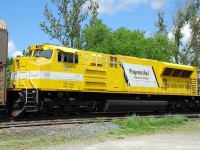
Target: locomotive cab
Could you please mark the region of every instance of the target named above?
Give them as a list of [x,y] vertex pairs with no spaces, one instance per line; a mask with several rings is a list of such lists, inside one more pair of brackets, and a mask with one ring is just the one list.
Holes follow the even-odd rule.
[[33,87],[33,85],[31,85],[31,82],[36,82],[35,79],[37,79],[40,75],[40,70],[41,72],[44,68],[48,68],[47,66],[52,63],[52,56],[53,50],[49,49],[45,49],[39,48],[41,49],[36,48],[38,49],[34,49],[28,50],[25,56],[19,57],[13,60],[13,63],[11,69],[11,82],[10,87],[14,90],[20,90],[24,88],[28,88],[26,89],[33,88],[39,88],[39,81],[35,86],[37,87]]
[[[30,46],[28,50],[25,55],[25,56],[14,59],[11,69],[11,76],[10,89],[13,91],[18,91],[18,95],[19,99],[15,98],[17,103],[16,106],[22,106],[18,109],[23,110],[24,108],[26,112],[34,112],[44,108],[39,108],[42,104],[39,102],[43,102],[49,93],[48,91],[60,91],[61,94],[64,91],[73,90],[77,91],[80,90],[80,83],[83,79],[83,75],[79,74],[81,70],[80,66],[77,68],[78,60],[78,54],[76,50],[70,48],[66,50],[59,47],[55,45],[47,44],[37,45]],[[13,116],[18,116],[20,112],[13,114]]]

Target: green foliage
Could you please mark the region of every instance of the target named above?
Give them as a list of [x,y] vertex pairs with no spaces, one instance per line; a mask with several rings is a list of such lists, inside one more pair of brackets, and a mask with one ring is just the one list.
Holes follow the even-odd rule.
[[94,51],[96,52],[111,53],[112,47],[112,30],[106,26],[106,25],[102,23],[102,20],[97,20],[93,25],[93,26],[89,28],[85,28],[83,31],[84,38],[84,42],[83,49]]
[[90,2],[90,7],[89,8],[92,15],[90,20],[89,23],[89,27],[92,27],[97,19],[99,19],[97,17],[99,13],[98,12],[99,6],[97,1],[89,0]]
[[[45,7],[44,15],[47,21],[40,23],[42,30],[53,38],[58,39],[64,46],[68,46],[76,48],[105,53],[110,54],[116,54],[146,58],[164,61],[170,61],[171,55],[178,49],[168,39],[166,35],[166,25],[164,24],[163,13],[158,13],[158,20],[157,25],[161,34],[157,34],[154,36],[149,38],[145,37],[145,32],[137,30],[132,31],[124,27],[120,27],[120,28],[114,31],[104,24],[102,20],[97,20],[99,6],[97,2],[92,0],[50,0],[58,9],[57,16],[50,10],[48,4]],[[88,25],[86,24],[84,29],[82,29],[81,24],[87,20],[89,13],[93,14],[92,15]],[[89,4],[86,10],[88,11],[83,11],[83,7],[88,1],[90,5]]]
[[142,46],[145,41],[144,32],[141,32],[137,30],[133,31],[127,29],[123,27],[121,27],[113,33],[114,35],[114,49],[116,50],[116,54],[131,56],[144,57],[144,53],[143,50],[144,50],[143,46]]
[[187,63],[188,60],[190,64],[195,66],[199,66],[200,64],[200,56],[199,58],[200,50],[200,16],[200,0],[187,0],[186,6],[185,17],[186,15],[185,20],[188,24],[189,23],[191,31],[191,36],[190,40],[187,44],[187,46],[184,50],[186,55],[190,55],[192,56],[187,59],[186,58],[186,63],[183,60],[182,62],[186,64]]
[[[46,21],[41,22],[40,25],[42,29],[46,34],[50,35],[50,37],[56,39],[61,42],[64,46],[71,46],[69,47],[77,48],[79,44],[80,40],[81,24],[82,23],[88,19],[90,13],[92,16],[89,22],[91,27],[97,17],[98,13],[97,11],[98,7],[98,3],[96,1],[90,0],[51,0],[52,4],[54,4],[57,8],[57,15],[54,15],[51,9],[50,10],[48,5],[47,3],[44,10],[44,14]],[[88,5],[85,4],[87,3]]]
[[145,55],[146,53],[145,58],[150,58],[156,60],[166,61],[170,61],[171,52],[172,46],[173,48],[173,43],[169,41],[169,39],[164,35],[156,35],[156,34],[152,37],[147,39],[147,41],[145,45],[146,46],[145,50],[146,48]]
[[[178,1],[177,7],[177,11],[174,15],[173,19],[174,27],[172,31],[174,38],[175,47],[173,48],[173,52],[171,56],[175,61],[177,63],[186,64],[186,65],[190,64],[192,65],[199,66],[200,64],[199,56],[200,44],[200,21],[199,17],[200,11],[200,1],[198,0],[186,0],[182,1]],[[189,25],[190,29],[190,40],[185,42],[187,43],[183,43],[182,39],[184,36],[182,32],[182,30],[185,25]]]
[[22,137],[18,136],[20,137],[9,136],[9,137],[6,135],[0,135],[1,149],[30,149],[34,147],[35,149],[39,149],[39,147],[56,146],[54,145],[67,144],[68,142],[68,140],[64,137],[50,137],[44,136],[28,137],[29,136]]
[[134,115],[127,118],[123,120],[113,120],[113,123],[117,124],[123,128],[121,129],[128,130],[131,132],[142,131],[152,131],[158,128],[173,126],[183,124],[187,122],[188,121],[185,117],[177,115],[173,116],[170,116],[170,115],[163,118],[147,117],[144,118],[139,116]]
[[[200,7],[199,0],[191,0],[179,1],[177,7],[177,11],[173,17],[174,28],[172,29],[172,33],[174,37],[174,41],[170,41],[167,37],[166,25],[164,18],[164,12],[157,12],[158,19],[155,25],[157,26],[158,30],[153,36],[149,38],[145,36],[145,32],[137,30],[132,31],[126,28],[122,27],[114,31],[111,29],[100,20],[97,19],[98,15],[98,10],[99,6],[97,1],[91,0],[51,0],[52,4],[56,6],[57,10],[57,14],[54,14],[52,10],[50,9],[48,3],[45,7],[44,11],[45,21],[40,23],[42,30],[52,38],[56,39],[62,43],[62,45],[80,49],[88,50],[110,54],[117,54],[153,59],[163,61],[169,61],[173,60],[177,63],[199,65],[199,51],[200,47],[199,40],[199,28],[200,22],[199,15]],[[183,47],[182,38],[183,38],[182,29],[186,23],[190,23],[191,33],[191,40]],[[86,27],[83,29],[82,27]]]
[[166,61],[170,61],[170,53],[172,45],[171,43],[166,36],[162,35],[156,35],[150,38],[145,37],[145,32],[144,32],[137,30],[132,31],[124,27],[121,27],[115,31],[111,30],[107,25],[103,24],[102,20],[97,20],[92,27],[83,29],[83,37],[84,44],[81,49],[83,49],[110,54],[117,54],[131,56],[143,58],[148,58],[158,60]]
[[158,12],[157,14],[158,16],[158,20],[155,25],[158,27],[158,32],[157,30],[156,34],[161,35],[165,35],[166,37],[167,34],[165,21],[164,23],[164,12]]

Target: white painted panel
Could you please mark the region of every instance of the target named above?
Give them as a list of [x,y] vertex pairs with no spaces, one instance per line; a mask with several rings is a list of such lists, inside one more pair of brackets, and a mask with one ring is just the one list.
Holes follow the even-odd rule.
[[79,74],[67,73],[56,72],[40,71],[32,71],[28,72],[29,71],[25,72],[12,72],[11,75],[11,80],[29,79],[41,79],[58,80],[74,80],[83,81],[83,74]]
[[158,87],[158,86],[154,71],[153,70],[152,66],[148,66],[135,64],[126,63],[122,63],[123,68],[125,72],[126,79],[128,83],[126,83],[130,86],[136,86],[153,87]]

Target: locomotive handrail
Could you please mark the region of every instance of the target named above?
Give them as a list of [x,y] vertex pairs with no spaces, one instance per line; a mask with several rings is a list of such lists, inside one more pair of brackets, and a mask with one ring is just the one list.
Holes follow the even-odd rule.
[[86,53],[86,65],[88,65],[88,53]]
[[[107,68],[108,67],[108,63],[112,64],[112,68],[114,68],[115,64],[119,64],[119,62],[115,62],[113,58],[111,62],[108,58],[108,55],[104,54],[94,54],[95,55],[95,58],[90,58],[89,59],[88,54],[93,54],[92,52],[87,52],[85,53],[86,61],[86,65],[88,65],[88,61],[91,60],[95,61],[95,66],[98,66],[98,63],[101,62],[105,62],[105,67]],[[101,58],[106,58],[104,59],[98,59],[98,56],[106,56]],[[113,55],[109,56],[110,57],[114,57],[112,58],[116,57],[117,59],[117,56],[113,56],[115,55],[111,56]]]
[[106,69],[108,66],[108,58],[106,56]]
[[34,86],[33,82],[30,77],[29,80],[31,84],[36,91],[36,102],[39,103],[38,100],[38,88],[37,90],[36,86]]
[[96,59],[95,57],[96,61],[95,59],[96,63],[96,67],[98,63],[98,59],[97,55],[99,54],[96,54]]
[[20,72],[19,75],[20,80],[22,80],[22,82],[26,90],[26,96],[25,101],[26,99],[25,103],[27,103],[27,89],[26,84],[25,84],[23,79],[21,77]]
[[[147,84],[150,83],[155,83],[159,84],[160,82],[160,85],[163,85],[162,87],[162,91],[161,91],[163,95],[167,93],[171,95],[174,94],[175,92],[178,95],[187,95],[187,93],[191,95],[194,94],[197,94],[197,90],[195,90],[196,92],[194,93],[193,90],[194,92],[193,86],[195,85],[191,84],[182,83],[170,82],[166,82],[150,81],[146,81],[145,80],[146,84],[145,86],[139,86],[139,82],[144,80],[139,80],[131,79],[131,81],[135,81],[136,83],[135,87],[137,88],[137,92],[138,94],[143,93],[144,93],[144,92],[146,87],[146,91],[145,93],[148,94],[152,94],[152,93],[156,94],[158,93],[157,88],[157,87],[153,86],[155,87],[151,87]],[[128,81],[128,83],[127,92],[129,93],[131,92],[130,87],[130,81]],[[169,84],[171,86],[167,87],[168,91],[168,93],[166,90],[164,84],[165,86],[165,84]],[[149,89],[150,88],[154,88],[154,92],[150,92]],[[174,90],[177,90],[175,91],[174,92],[174,93],[171,92]],[[182,93],[180,89],[184,90],[182,91]],[[183,86],[182,87],[182,88],[179,87]],[[143,88],[143,90],[140,89]],[[188,90],[190,91],[187,91]]]

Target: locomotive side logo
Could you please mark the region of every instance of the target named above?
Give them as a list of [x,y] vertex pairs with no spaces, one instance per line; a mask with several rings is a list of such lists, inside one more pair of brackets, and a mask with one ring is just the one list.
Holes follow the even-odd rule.
[[126,81],[128,86],[133,86],[150,87],[158,87],[158,83],[152,66],[147,66],[135,64],[125,63],[120,63],[122,64],[122,68],[124,69]]

